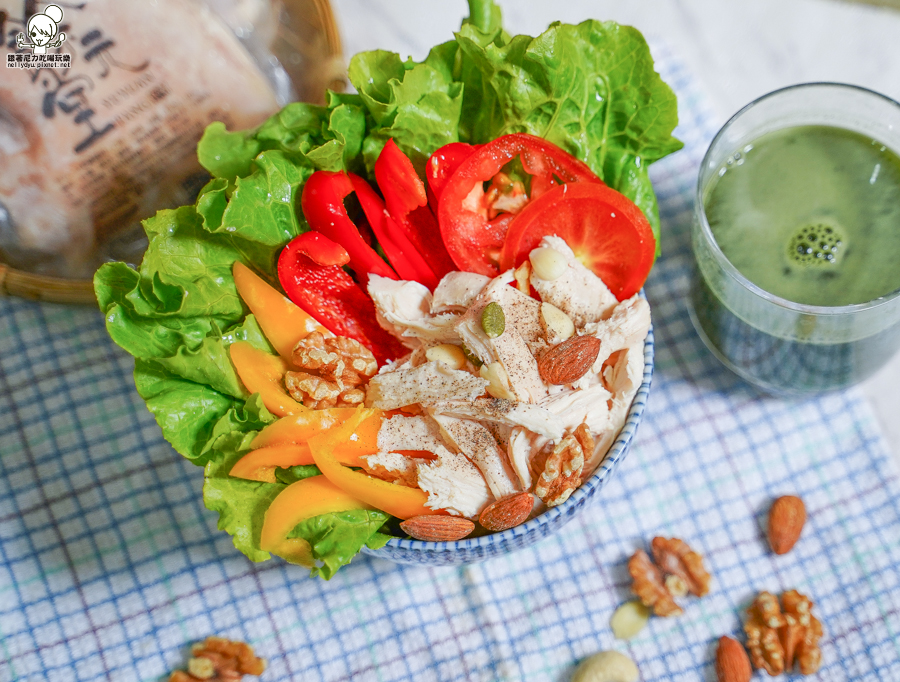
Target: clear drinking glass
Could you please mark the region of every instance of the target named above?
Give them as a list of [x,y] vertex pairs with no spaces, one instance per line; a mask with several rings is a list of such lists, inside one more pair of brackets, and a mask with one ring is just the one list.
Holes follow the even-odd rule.
[[702,163],[697,186],[692,241],[695,263],[691,292],[691,318],[704,343],[729,368],[748,381],[768,391],[789,394],[809,394],[848,386],[870,376],[900,348],[900,289],[866,303],[834,307],[806,305],[786,300],[761,289],[737,270],[720,249],[707,220],[705,204],[712,181],[722,168],[741,159],[741,152],[764,134],[794,126],[823,125],[851,130],[878,141],[896,153],[900,152],[900,103],[860,87],[830,83],[813,83],[789,87],[763,96],[734,115],[713,140]]

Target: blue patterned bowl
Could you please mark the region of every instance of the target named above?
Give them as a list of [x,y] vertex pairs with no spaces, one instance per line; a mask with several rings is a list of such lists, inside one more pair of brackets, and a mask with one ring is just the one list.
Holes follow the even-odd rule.
[[552,508],[528,522],[503,532],[451,542],[431,542],[394,538],[379,550],[362,549],[366,554],[404,564],[421,564],[435,566],[462,565],[478,562],[526,547],[554,533],[586,507],[588,503],[612,476],[617,466],[628,452],[642,417],[650,387],[653,369],[654,343],[652,327],[645,341],[643,379],[628,413],[624,427],[610,449],[605,459],[590,478],[561,505]]

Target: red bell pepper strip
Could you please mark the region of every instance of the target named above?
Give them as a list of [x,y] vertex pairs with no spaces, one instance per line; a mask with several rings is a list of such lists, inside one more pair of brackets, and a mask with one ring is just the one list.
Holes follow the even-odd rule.
[[277,267],[279,280],[287,296],[334,334],[354,339],[371,350],[380,365],[407,354],[408,350],[378,324],[373,301],[361,287],[338,265],[318,265],[314,259],[328,260],[333,257],[336,245],[323,235],[309,232],[295,238],[281,251]]
[[362,178],[353,174],[348,174],[365,216],[388,260],[402,279],[420,282],[432,290],[438,285],[438,279],[421,254],[388,213],[382,200],[367,182]]
[[343,172],[316,171],[305,183],[301,197],[301,208],[304,216],[312,228],[332,241],[341,245],[349,255],[349,264],[359,280],[365,282],[371,272],[391,279],[399,279],[391,268],[365,240],[357,227],[350,218],[343,203],[344,198],[354,191],[349,177]]
[[435,215],[438,210],[438,203],[443,190],[450,178],[461,163],[479,149],[479,146],[475,146],[465,143],[458,142],[447,144],[441,147],[430,156],[426,164],[426,172],[428,203]]
[[418,176],[412,163],[393,141],[389,139],[382,150],[374,166],[375,177],[389,213],[426,261],[438,279],[456,268],[444,244],[434,215],[428,207],[427,193],[424,184]]
[[327,266],[342,266],[350,263],[350,256],[346,249],[322,234],[317,232],[309,232],[302,235],[302,239],[298,238],[295,247],[297,251],[313,261],[316,265]]

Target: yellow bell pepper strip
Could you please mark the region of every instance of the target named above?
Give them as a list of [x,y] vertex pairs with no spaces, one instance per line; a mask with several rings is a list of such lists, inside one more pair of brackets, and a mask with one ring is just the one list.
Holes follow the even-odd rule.
[[281,357],[290,362],[294,346],[313,331],[320,331],[326,338],[334,335],[314,318],[269,284],[241,262],[236,261],[233,266],[233,275],[238,294],[255,316],[266,337]]
[[281,444],[250,451],[235,463],[229,472],[229,476],[250,480],[273,483],[277,482],[275,472],[277,468],[288,468],[299,465],[309,465],[314,463],[308,444]]
[[[309,445],[305,443],[288,443],[268,446],[250,451],[234,464],[230,472],[231,476],[244,479],[276,483],[275,468],[287,468],[299,465],[310,465],[315,464]],[[361,467],[362,463],[359,457],[363,454],[374,454],[377,450],[363,453],[361,448],[336,448],[333,452],[335,459],[342,465],[353,467]]]
[[373,509],[369,505],[353,497],[334,485],[325,476],[315,476],[292,483],[274,499],[265,513],[260,540],[260,548],[283,557],[288,561],[311,568],[313,564],[312,552],[308,542],[301,538],[287,538],[288,534],[301,522],[322,514],[360,509]]
[[291,398],[285,390],[283,380],[288,367],[286,362],[283,358],[259,350],[247,342],[240,341],[232,344],[229,348],[229,355],[242,382],[250,393],[259,393],[265,407],[274,414],[281,417],[301,413],[308,409]]
[[308,410],[295,415],[284,417],[263,428],[254,438],[250,445],[250,449],[266,448],[276,445],[299,444],[305,444],[310,438],[323,432],[332,427],[342,423],[356,412],[356,408],[350,407],[315,410]]
[[352,437],[359,425],[379,412],[375,409],[358,409],[357,413],[341,425],[309,440],[309,444],[315,463],[329,481],[349,495],[393,516],[404,519],[420,515],[435,514],[436,510],[426,508],[427,494],[422,490],[394,484],[342,466],[335,457],[333,450],[340,443],[353,442]]
[[383,413],[379,410],[371,410],[374,414],[362,420],[347,440],[334,444],[332,453],[339,462],[353,466],[348,462],[357,461],[360,456],[378,453],[377,437],[383,420]]
[[[265,427],[251,442],[251,451],[238,460],[230,471],[230,475],[239,478],[276,483],[275,468],[315,464],[307,440],[341,424],[357,412],[356,408],[332,408],[320,410],[309,410],[296,415],[284,417]],[[363,466],[359,456],[378,452],[377,436],[381,423],[381,414],[376,414],[363,421],[351,436],[353,440],[337,445],[332,453],[340,464],[353,467]]]

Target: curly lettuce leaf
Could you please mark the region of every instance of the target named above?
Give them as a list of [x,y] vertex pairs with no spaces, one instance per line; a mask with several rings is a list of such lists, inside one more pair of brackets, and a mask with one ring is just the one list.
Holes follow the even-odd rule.
[[311,518],[299,524],[287,537],[292,538],[302,538],[309,542],[316,564],[311,570],[311,576],[319,575],[328,581],[340,567],[347,564],[365,545],[375,549],[384,545],[390,537],[377,531],[389,520],[390,516],[383,512],[374,510],[352,510],[344,512],[336,512]]
[[207,127],[198,146],[198,158],[201,164],[213,177],[232,180],[250,175],[260,152],[275,150],[294,157],[300,165],[310,165],[316,169],[335,171],[342,169],[359,154],[366,128],[364,110],[352,96],[346,96],[326,107],[300,103],[289,104],[255,130],[230,132],[222,122],[214,122]]
[[403,62],[397,54],[383,51],[372,51],[355,55],[351,60],[348,73],[370,115],[372,123],[363,144],[363,156],[367,170],[371,176],[377,158],[388,139],[392,139],[411,160],[419,172],[423,175],[426,160],[431,153],[444,144],[458,141],[458,127],[462,103],[462,84],[453,81],[449,73],[440,71],[425,63]]
[[478,109],[473,111],[473,140],[481,142],[512,132],[527,132],[547,139],[588,163],[597,172],[602,172],[605,156],[625,152],[639,156],[649,164],[683,146],[670,135],[677,124],[677,105],[674,94],[655,71],[652,58],[644,38],[636,29],[611,22],[589,20],[577,25],[555,23],[538,37],[516,36],[505,44],[494,42],[484,45],[482,33],[470,26],[464,26],[457,35],[457,43],[467,63],[471,63],[482,77],[481,90],[472,98],[481,101]]
[[201,165],[215,178],[228,178],[243,177],[251,172],[252,161],[261,150],[261,145],[255,138],[252,131],[244,131],[228,132],[224,123],[216,121],[207,126],[198,146],[198,159]]
[[259,482],[229,477],[220,477],[206,476],[203,488],[203,497],[206,507],[219,514],[218,528],[229,533],[232,537],[235,548],[242,552],[253,561],[264,561],[271,557],[270,553],[259,548],[259,540],[266,511],[277,495],[285,489],[286,485]]
[[218,527],[232,535],[234,546],[255,562],[270,558],[270,553],[259,549],[259,540],[265,513],[272,501],[286,486],[234,478],[229,475],[231,468],[249,450],[250,442],[260,430],[276,418],[265,408],[259,395],[254,393],[243,405],[237,402],[213,423],[202,454],[205,456],[205,480],[203,490],[204,504],[211,510],[219,513]]
[[205,446],[205,452],[214,452],[216,456],[207,468],[207,475],[227,476],[236,461],[250,449],[250,443],[260,430],[277,419],[266,409],[259,394],[253,394],[242,404],[238,402],[221,417],[215,423]]
[[235,399],[218,392],[208,386],[183,379],[150,361],[136,359],[134,374],[136,388],[159,425],[165,438],[179,454],[198,464],[204,464],[203,454],[216,422],[238,403]]
[[296,466],[284,468],[280,467],[275,468],[275,476],[277,481],[284,484],[290,484],[300,480],[322,474],[317,465],[296,465]]
[[465,22],[453,41],[434,47],[424,62],[401,61],[399,55],[381,51],[362,53],[351,61],[349,76],[375,122],[362,147],[369,170],[387,138],[393,138],[420,171],[429,154],[443,144],[459,140],[479,144],[509,133],[522,132],[544,137],[588,164],[605,182],[633,200],[646,214],[660,246],[658,208],[646,166],[681,148],[682,144],[671,135],[678,122],[676,96],[655,71],[647,43],[636,29],[611,22],[587,21],[577,25],[555,23],[538,37],[506,35],[499,27],[499,11],[492,3],[476,2],[471,19]]
[[155,362],[171,372],[181,377],[210,387],[224,394],[237,398],[245,398],[249,395],[238,377],[228,354],[229,345],[237,341],[246,341],[258,349],[274,353],[253,315],[248,315],[243,322],[225,332],[205,337],[197,348],[192,350],[182,344],[173,356],[155,358]]

